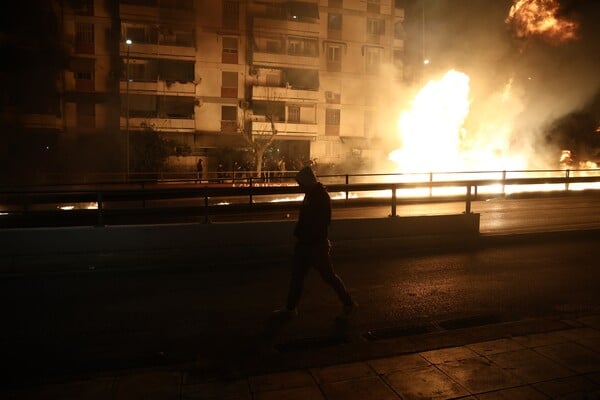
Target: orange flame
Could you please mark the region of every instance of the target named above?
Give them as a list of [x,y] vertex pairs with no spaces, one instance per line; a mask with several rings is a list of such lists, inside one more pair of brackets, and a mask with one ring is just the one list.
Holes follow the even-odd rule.
[[556,0],[513,0],[514,4],[512,5],[507,18],[505,22],[512,25],[518,38],[524,38],[532,36],[538,36],[550,42],[562,42],[577,39],[578,23],[559,16],[559,5]]

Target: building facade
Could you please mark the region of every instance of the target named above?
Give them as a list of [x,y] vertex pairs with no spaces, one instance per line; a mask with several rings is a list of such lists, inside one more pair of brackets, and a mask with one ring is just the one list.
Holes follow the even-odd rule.
[[[199,158],[203,158],[205,170],[215,170],[218,163],[226,162],[225,169],[233,168],[232,162],[249,150],[247,139],[263,140],[275,134],[264,162],[285,160],[289,171],[311,160],[321,165],[336,165],[354,169],[369,161],[372,142],[377,136],[378,103],[386,100],[388,87],[381,79],[402,79],[404,51],[404,10],[398,0],[73,0],[56,1],[58,17],[69,60],[59,83],[61,95],[60,114],[46,120],[48,126],[60,132],[60,142],[81,145],[88,137],[112,137],[114,163],[122,170],[131,167],[132,142],[129,137],[139,131],[153,130],[177,145],[168,160],[168,168],[175,170],[192,170]],[[43,122],[44,117],[30,115],[29,119]]]

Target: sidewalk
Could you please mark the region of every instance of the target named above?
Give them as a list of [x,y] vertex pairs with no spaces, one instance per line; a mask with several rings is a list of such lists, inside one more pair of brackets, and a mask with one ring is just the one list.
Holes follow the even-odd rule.
[[301,348],[285,347],[277,344],[245,359],[238,365],[224,364],[219,372],[204,364],[201,355],[194,364],[108,372],[85,377],[72,377],[41,385],[0,390],[2,399],[161,399],[297,400],[412,399],[600,399],[600,315],[594,314],[572,319],[551,318],[527,320],[443,330],[418,334],[407,334],[380,340],[366,340],[326,345],[318,342]]

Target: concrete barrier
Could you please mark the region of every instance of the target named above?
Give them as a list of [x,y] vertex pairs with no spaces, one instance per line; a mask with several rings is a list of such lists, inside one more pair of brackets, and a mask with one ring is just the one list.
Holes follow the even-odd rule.
[[[199,223],[189,224],[49,228],[7,229],[0,230],[0,256],[6,268],[23,264],[72,262],[77,263],[92,259],[118,255],[139,261],[140,256],[146,260],[159,259],[161,254],[171,261],[194,258],[204,265],[258,262],[289,257],[294,244],[293,233],[295,221],[254,221],[246,222],[203,224]],[[334,247],[334,254],[355,255],[362,252],[393,250],[418,246],[436,246],[469,242],[477,239],[479,235],[479,214],[459,214],[434,216],[333,220],[330,230],[330,238]]]

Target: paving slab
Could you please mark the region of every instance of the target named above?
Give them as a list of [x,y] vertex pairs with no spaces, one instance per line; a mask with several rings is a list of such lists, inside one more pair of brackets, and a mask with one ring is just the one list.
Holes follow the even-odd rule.
[[592,351],[575,342],[567,342],[544,346],[535,348],[535,351],[549,358],[554,360],[568,368],[579,373],[588,373],[600,371],[600,354]]
[[472,344],[465,346],[480,355],[485,356],[525,349],[523,345],[512,339],[506,338],[505,339],[501,339],[477,343]]
[[452,361],[437,365],[438,368],[468,390],[473,394],[488,392],[522,385],[524,382],[515,375],[492,363],[488,359],[478,356],[477,357]]
[[342,381],[352,379],[358,379],[376,375],[375,371],[366,363],[362,362],[355,363],[351,363],[329,366],[321,368],[314,368],[310,370],[318,383],[328,383]]
[[530,349],[497,354],[488,356],[494,363],[515,374],[526,383],[533,383],[570,376],[574,374],[572,371]]
[[419,354],[429,362],[433,364],[439,364],[451,361],[455,361],[464,359],[477,357],[477,355],[474,351],[467,347],[454,347],[450,348],[423,352]]
[[563,331],[554,331],[556,332],[541,333],[514,337],[513,339],[522,345],[531,348],[561,343],[569,340],[565,338]]
[[367,362],[377,373],[382,375],[391,373],[397,371],[404,371],[413,369],[426,367],[431,364],[419,354],[411,354],[409,355],[403,355],[399,356],[376,359],[368,361]]
[[326,396],[327,400],[361,400],[366,399],[389,400],[399,400],[401,399],[380,377],[374,376],[369,377],[344,381],[328,383],[323,384],[322,388]]
[[470,395],[468,391],[437,368],[432,365],[427,367],[394,372],[385,377],[386,380],[394,390],[397,393],[405,400],[422,399],[444,399]]
[[511,388],[497,391],[489,393],[481,394],[477,396],[479,400],[543,400],[550,399],[550,397],[540,392],[534,388],[530,386],[520,386],[522,387]]
[[571,377],[563,378],[539,383],[532,385],[538,390],[554,399],[564,399],[573,396],[578,399],[600,399],[600,385],[597,383],[582,376],[573,376]]

